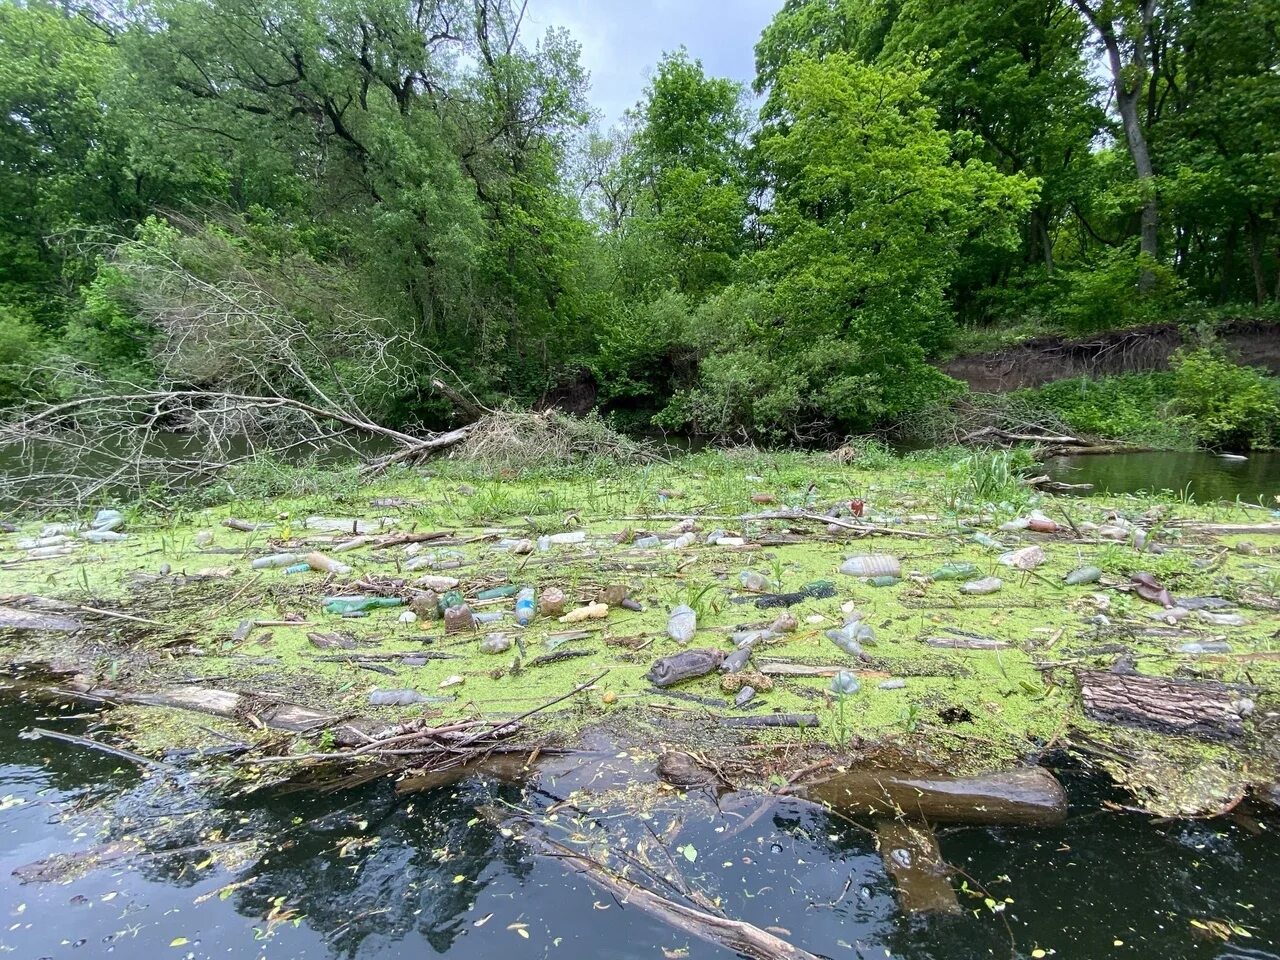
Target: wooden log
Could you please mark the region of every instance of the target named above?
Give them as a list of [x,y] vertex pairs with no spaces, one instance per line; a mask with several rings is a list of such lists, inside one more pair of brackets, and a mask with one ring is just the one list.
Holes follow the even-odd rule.
[[26,610],[0,605],[0,630],[44,631],[57,632],[74,632],[84,628],[85,624],[77,619],[52,613]]
[[1049,771],[1039,767],[1028,767],[971,778],[907,774],[872,770],[852,770],[796,790],[797,795],[849,815],[919,819],[931,822],[954,822],[990,825],[1051,825],[1064,822],[1067,811],[1067,796],[1061,785]]
[[1085,714],[1091,719],[1210,739],[1233,739],[1243,735],[1243,718],[1250,706],[1240,692],[1224,684],[1211,681],[1191,681],[1149,676],[1128,672],[1104,671],[1077,671]]
[[875,823],[877,845],[889,873],[894,880],[900,904],[904,912],[918,914],[959,914],[961,910],[932,828],[925,823],[894,820],[880,820]]
[[748,729],[794,727],[803,728],[820,726],[820,718],[814,713],[800,713],[798,714],[772,714],[756,716],[725,716],[719,718],[720,725],[728,727]]
[[[668,899],[617,874],[606,865],[572,848],[556,842],[523,820],[509,821],[519,827],[518,838],[539,853],[552,858],[564,867],[582,874],[611,895],[623,907],[635,907],[686,934],[754,960],[821,960],[816,955],[748,922],[728,918]],[[482,811],[489,820],[498,820],[494,811]]]

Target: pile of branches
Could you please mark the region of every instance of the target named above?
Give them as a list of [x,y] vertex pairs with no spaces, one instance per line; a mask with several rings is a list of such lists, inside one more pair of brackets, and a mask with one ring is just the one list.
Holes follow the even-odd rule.
[[659,460],[660,455],[653,445],[629,438],[615,431],[594,413],[580,419],[555,410],[536,412],[507,409],[487,413],[471,426],[464,441],[451,452],[450,457],[480,465],[491,471],[516,471],[561,465],[574,465],[595,460],[619,463],[644,463]]
[[75,506],[111,495],[137,495],[151,488],[189,488],[240,464],[263,457],[296,460],[309,453],[356,458],[371,472],[429,456],[465,439],[471,425],[443,432],[395,429],[381,421],[388,398],[415,395],[424,385],[468,420],[486,412],[457,376],[412,332],[350,310],[340,278],[309,272],[300,277],[281,266],[246,267],[217,233],[193,231],[171,249],[125,241],[104,251],[126,282],[127,308],[153,332],[149,343],[155,375],[144,380],[105,379],[71,363],[55,361],[31,375],[58,384],[65,401],[33,404],[10,412],[0,424],[0,455],[11,465],[0,479],[0,501],[36,508]]

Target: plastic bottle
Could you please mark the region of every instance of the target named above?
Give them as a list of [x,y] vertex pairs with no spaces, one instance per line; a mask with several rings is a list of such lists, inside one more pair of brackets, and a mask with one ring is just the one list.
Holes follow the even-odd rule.
[[717,543],[720,538],[727,536],[727,531],[721,529],[717,529],[708,534],[705,539],[705,543],[709,545],[713,545]]
[[324,610],[329,613],[342,614],[357,612],[363,612],[375,609],[385,609],[403,606],[403,600],[393,597],[334,597],[326,600],[324,604]]
[[109,543],[120,542],[128,539],[128,534],[118,533],[110,530],[98,529],[92,529],[81,532],[80,537],[84,540],[95,543]]
[[442,615],[450,607],[460,606],[464,603],[464,599],[461,593],[455,589],[451,589],[439,596],[437,602],[437,606]]
[[687,605],[681,604],[671,611],[666,628],[668,636],[683,646],[688,644],[696,632],[696,612]]
[[859,621],[851,621],[841,628],[829,630],[825,632],[826,637],[838,647],[850,655],[856,657],[861,656],[862,652],[861,642],[874,642],[874,633],[868,625]]
[[737,673],[744,669],[752,656],[752,647],[750,645],[740,647],[732,653],[725,657],[721,663],[719,669],[721,673]]
[[429,589],[437,591],[451,591],[458,586],[459,582],[457,578],[437,576],[428,574],[421,577],[415,580],[415,585],[423,589]]
[[64,535],[53,535],[51,536],[44,536],[37,538],[28,538],[20,540],[15,545],[18,550],[32,550],[65,545],[69,542],[69,538]]
[[291,566],[303,560],[297,553],[281,553],[254,559],[251,563],[251,568],[260,570]]
[[538,611],[544,616],[557,617],[563,613],[565,598],[563,591],[558,588],[550,587],[543,591],[538,601]]
[[475,630],[475,619],[469,607],[464,603],[445,608],[444,614],[445,630],[447,634]]
[[520,588],[514,585],[505,585],[484,590],[475,595],[478,600],[484,600],[499,599],[514,596],[519,592]]
[[764,592],[771,589],[771,583],[767,577],[757,572],[750,570],[743,570],[739,576],[739,582],[744,589],[755,592]]
[[472,612],[473,620],[478,624],[494,623],[502,620],[505,615],[503,611],[489,611],[481,613]]
[[521,626],[526,626],[532,621],[535,611],[535,595],[532,587],[523,587],[518,591],[515,607],[516,622]]
[[1086,566],[1071,571],[1064,578],[1064,582],[1068,585],[1082,585],[1096,582],[1102,577],[1103,573],[1102,568],[1095,566]]
[[867,578],[867,583],[871,586],[879,588],[882,587],[888,587],[898,585],[901,581],[900,577],[883,575]]
[[976,576],[978,571],[974,564],[965,562],[945,564],[933,571],[930,576],[934,581],[968,580]]
[[345,575],[350,573],[352,569],[349,565],[334,560],[319,552],[313,552],[306,555],[305,561],[313,570],[338,575]]
[[959,588],[961,592],[970,595],[989,595],[1000,591],[1004,585],[1001,579],[994,577],[985,577],[980,579],[973,580],[963,583]]
[[632,546],[639,549],[650,549],[658,547],[661,542],[659,537],[652,535],[636,539]]
[[693,544],[697,536],[691,532],[683,534],[666,544],[664,549],[671,550],[678,550],[683,549]]
[[873,554],[847,558],[839,569],[841,573],[857,577],[865,577],[890,576],[899,577],[901,573],[901,564],[897,558],[887,555],[878,555]]
[[283,573],[287,575],[293,575],[301,573],[309,572],[313,569],[308,562],[299,562],[284,568]]
[[92,529],[102,531],[112,531],[124,524],[124,517],[119,511],[110,509],[99,510],[90,525]]
[[40,560],[68,556],[74,552],[74,548],[70,545],[61,545],[34,549],[28,552],[27,557],[34,560]]
[[857,692],[860,688],[860,684],[855,675],[848,671],[840,670],[833,678],[830,688],[832,692],[839,696],[851,695]]

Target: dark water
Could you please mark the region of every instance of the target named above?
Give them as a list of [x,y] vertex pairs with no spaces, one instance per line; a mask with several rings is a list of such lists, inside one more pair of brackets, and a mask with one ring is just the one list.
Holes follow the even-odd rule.
[[[400,797],[386,781],[323,796],[304,793],[227,797],[195,773],[144,779],[131,765],[69,744],[18,738],[27,725],[83,730],[86,721],[58,720],[55,707],[0,702],[0,952],[17,957],[257,958],[598,958],[731,957],[627,906],[477,817],[476,808],[505,802],[544,810],[559,797],[640,774],[613,753],[562,761],[526,790],[483,777]],[[619,808],[592,809],[589,830],[563,809],[555,817],[567,836],[608,832],[620,846],[671,828],[668,850],[692,846],[697,860],[673,854],[689,884],[722,901],[727,915],[786,930],[785,938],[827,957],[962,960],[985,957],[1101,958],[1275,958],[1280,956],[1280,843],[1266,820],[1164,823],[1103,809],[1101,787],[1070,771],[1063,773],[1074,801],[1068,824],[1054,829],[939,828],[942,853],[1005,906],[995,914],[978,898],[960,896],[970,913],[926,921],[902,916],[873,839],[866,831],[789,800],[738,832],[758,799],[691,794],[654,810],[647,826]],[[148,837],[148,851],[59,882],[22,882],[10,872],[57,853],[87,850],[130,837]],[[1226,922],[1244,930],[1225,943],[1192,923]]]
[[1047,471],[1054,479],[1070,483],[1091,483],[1097,492],[1118,494],[1167,491],[1186,492],[1198,502],[1239,499],[1254,503],[1262,502],[1273,509],[1280,507],[1275,497],[1280,494],[1280,451],[1254,451],[1243,461],[1230,460],[1205,452],[1163,452],[1050,458],[1045,464]]

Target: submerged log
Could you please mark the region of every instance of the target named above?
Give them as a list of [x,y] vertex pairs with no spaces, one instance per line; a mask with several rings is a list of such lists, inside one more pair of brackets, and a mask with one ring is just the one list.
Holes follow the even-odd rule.
[[901,908],[908,913],[957,914],[961,909],[950,881],[947,869],[931,827],[921,822],[912,823],[894,820],[880,820],[875,824],[877,845],[889,873],[894,880]]
[[1136,673],[1108,671],[1078,671],[1077,676],[1086,715],[1094,720],[1137,726],[1160,731],[1212,739],[1233,739],[1243,735],[1243,718],[1252,710],[1252,703],[1235,689],[1214,681],[1191,681],[1141,675]]
[[84,628],[85,624],[80,620],[54,613],[25,610],[7,606],[0,606],[0,630],[15,630],[61,632],[74,632]]
[[870,770],[852,770],[797,790],[796,795],[851,815],[921,819],[930,822],[953,822],[989,825],[1051,825],[1064,822],[1067,811],[1067,796],[1062,786],[1048,769],[1029,767],[970,778],[908,774]]
[[[510,821],[520,828],[518,837],[536,852],[551,858],[564,867],[582,874],[610,894],[623,907],[635,907],[684,933],[754,960],[821,960],[816,955],[748,922],[728,918],[666,898],[621,876],[609,867],[578,850],[556,842],[524,820]],[[483,813],[491,822],[500,820],[494,811],[484,809]]]

